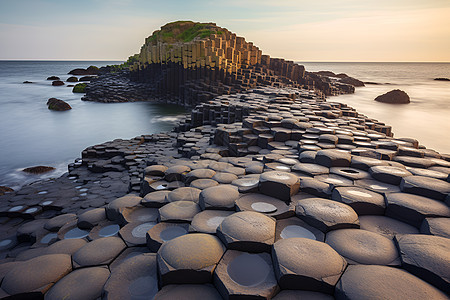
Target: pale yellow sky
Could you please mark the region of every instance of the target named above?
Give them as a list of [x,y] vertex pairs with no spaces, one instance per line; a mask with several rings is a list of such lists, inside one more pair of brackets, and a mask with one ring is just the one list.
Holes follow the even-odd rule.
[[450,0],[444,0],[320,0],[290,0],[270,1],[266,0],[194,1],[176,1],[112,0],[78,0],[75,9],[67,1],[47,0],[0,1],[0,59],[113,59],[124,60],[129,56],[138,52],[146,37],[165,23],[177,20],[190,20],[215,23],[251,40],[266,53],[272,56],[304,61],[433,61],[450,62]]

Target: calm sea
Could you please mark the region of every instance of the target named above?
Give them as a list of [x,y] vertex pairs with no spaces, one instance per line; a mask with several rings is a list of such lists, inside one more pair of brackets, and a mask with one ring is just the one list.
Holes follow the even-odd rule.
[[[59,76],[63,80],[67,80],[69,70],[81,67],[85,68],[91,65],[101,66],[120,62],[95,61],[0,61],[0,184],[16,188],[41,178],[58,176],[67,171],[67,164],[79,157],[82,150],[88,146],[119,138],[130,138],[143,134],[147,134],[170,130],[178,118],[184,111],[179,108],[148,103],[124,103],[110,104],[86,102],[80,100],[82,94],[73,94],[68,86],[53,87],[47,77],[53,75]],[[302,63],[308,71],[330,70],[337,73],[343,72],[364,81],[376,82],[380,84],[357,88],[356,94],[333,97],[329,100],[346,103],[367,115],[393,126],[395,135],[417,138],[424,145],[443,153],[450,153],[450,82],[433,81],[435,77],[450,77],[450,64],[414,63]],[[392,105],[375,102],[374,97],[396,88],[406,91],[411,96],[411,103],[407,105]],[[24,174],[21,169],[36,165],[48,165],[58,168],[55,172],[39,177]],[[49,97],[56,97],[69,103],[73,109],[65,112],[55,112],[47,109],[46,103]],[[24,80],[32,81],[34,84],[22,84]]]
[[[87,147],[118,138],[132,138],[139,135],[171,130],[179,117],[185,111],[179,107],[140,102],[136,103],[97,103],[81,101],[82,94],[74,94],[68,85],[54,87],[46,78],[53,75],[65,80],[71,76],[66,73],[75,68],[85,68],[91,65],[102,66],[122,62],[97,61],[0,61],[0,184],[15,188],[39,179],[58,176],[67,171],[67,165],[82,155],[81,151]],[[51,96],[61,99],[72,105],[72,110],[61,112],[48,110],[46,103]],[[46,165],[56,167],[56,171],[43,176],[28,175],[21,171],[24,168],[37,165]],[[31,81],[33,84],[23,84],[23,81]]]

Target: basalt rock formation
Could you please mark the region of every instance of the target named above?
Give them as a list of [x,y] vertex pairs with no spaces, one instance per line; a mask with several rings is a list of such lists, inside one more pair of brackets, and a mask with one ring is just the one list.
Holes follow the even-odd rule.
[[48,109],[58,111],[64,111],[72,109],[70,105],[64,101],[59,99],[54,98],[50,98],[47,102]]
[[[232,32],[213,23],[197,23],[189,21],[180,21],[167,24],[147,38],[139,53],[133,56],[123,65],[100,69],[100,77],[92,81],[86,88],[86,95],[82,100],[105,102],[119,102],[155,100],[192,107],[220,95],[234,93],[261,86],[305,88],[317,90],[322,97],[344,93],[353,93],[355,85],[359,86],[364,84],[349,77],[337,78],[306,72],[304,66],[290,61],[265,55],[257,46]],[[130,85],[133,94],[128,93]],[[107,92],[113,88],[114,94]]]
[[388,92],[375,98],[375,101],[387,103],[396,104],[406,104],[410,103],[410,99],[406,92],[397,89]]

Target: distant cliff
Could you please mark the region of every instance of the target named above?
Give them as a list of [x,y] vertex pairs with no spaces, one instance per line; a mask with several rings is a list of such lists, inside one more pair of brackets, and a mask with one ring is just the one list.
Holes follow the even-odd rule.
[[[251,42],[247,42],[244,37],[240,37],[225,28],[219,27],[214,23],[199,23],[188,21],[177,21],[163,26],[146,39],[139,53],[131,57],[124,65],[111,67],[109,71],[118,72],[127,77],[115,75],[113,81],[117,83],[114,92],[117,96],[106,91],[111,82],[111,77],[102,81],[102,76],[87,87],[84,100],[107,102],[113,102],[134,101],[156,99],[166,102],[181,104],[185,106],[193,106],[198,103],[211,99],[219,95],[238,92],[258,86],[274,86],[278,87],[287,86],[309,88],[321,92],[325,95],[334,95],[354,92],[354,86],[346,83],[340,78],[334,78],[306,72],[304,66],[279,58],[273,58],[263,54],[261,50]],[[133,95],[127,95],[130,90],[129,86],[133,87]],[[127,91],[121,94],[122,89]]]

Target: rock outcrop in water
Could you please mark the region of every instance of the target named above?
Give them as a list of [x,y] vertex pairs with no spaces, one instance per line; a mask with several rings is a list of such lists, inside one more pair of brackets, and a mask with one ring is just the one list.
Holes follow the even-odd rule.
[[[167,24],[147,38],[139,53],[129,59],[126,70],[119,67],[104,69],[102,74],[88,85],[83,100],[105,102],[115,102],[153,100],[193,107],[197,104],[210,100],[219,95],[236,93],[258,86],[291,87],[306,87],[314,89],[323,95],[335,95],[343,93],[353,93],[355,82],[360,86],[361,82],[347,78],[334,78],[306,72],[304,67],[291,61],[264,55],[258,47],[224,28],[219,27],[212,23],[196,23],[188,21],[181,21]],[[114,95],[107,92],[114,89]]]
[[62,100],[55,98],[50,98],[47,102],[48,109],[58,111],[64,111],[72,109],[70,105],[66,102]]
[[450,79],[448,78],[436,78],[433,80],[440,81],[450,81]]
[[22,171],[24,172],[32,174],[41,174],[49,172],[55,170],[55,168],[54,167],[44,166],[37,166],[33,167],[26,168]]
[[99,68],[95,66],[91,66],[86,69],[80,68],[75,69],[70,71],[68,74],[75,75],[79,75],[83,76],[88,75],[97,75],[99,72]]
[[396,89],[386,93],[375,98],[375,101],[387,103],[396,104],[406,104],[410,103],[410,99],[406,92]]

